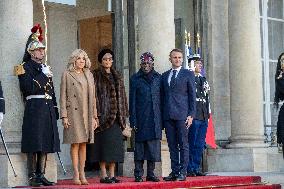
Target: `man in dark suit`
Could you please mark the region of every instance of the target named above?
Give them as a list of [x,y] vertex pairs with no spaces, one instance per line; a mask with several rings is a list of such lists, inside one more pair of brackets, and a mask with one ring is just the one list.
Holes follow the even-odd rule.
[[0,126],[3,119],[3,116],[5,112],[5,103],[4,99],[3,94],[1,83],[1,80],[0,83]]
[[164,177],[164,181],[176,181],[174,180],[182,181],[186,179],[187,167],[189,159],[188,129],[192,123],[193,118],[195,113],[195,102],[196,96],[195,91],[194,76],[193,72],[182,68],[183,56],[182,50],[178,49],[173,49],[170,53],[170,57],[169,59],[172,65],[172,68],[166,72],[162,74],[161,83],[162,102],[163,116],[164,126],[166,130],[166,134],[170,153],[171,165],[172,171],[168,177]]

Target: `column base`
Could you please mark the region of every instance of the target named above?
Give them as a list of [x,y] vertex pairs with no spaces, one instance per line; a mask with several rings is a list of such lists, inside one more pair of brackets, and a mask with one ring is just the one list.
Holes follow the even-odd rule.
[[279,171],[283,164],[283,160],[282,153],[279,153],[277,147],[271,147],[267,148],[250,148],[228,149],[207,149],[207,160],[208,172],[262,172]]
[[[27,159],[25,154],[21,153],[17,153],[15,154],[10,154],[10,157],[16,172],[17,176],[18,177],[14,177],[14,174],[12,168],[6,155],[7,154],[0,154],[0,168],[1,172],[0,177],[0,187],[7,187],[24,186],[28,186],[27,165]],[[53,155],[49,153],[47,160],[46,173],[45,175],[48,180],[55,182],[57,182],[57,165]]]
[[229,138],[230,143],[226,145],[226,148],[264,148],[270,146],[266,143],[264,143],[264,136],[256,135],[237,135]]

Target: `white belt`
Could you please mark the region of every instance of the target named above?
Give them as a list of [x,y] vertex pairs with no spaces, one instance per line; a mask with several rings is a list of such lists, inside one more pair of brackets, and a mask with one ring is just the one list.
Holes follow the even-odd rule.
[[35,99],[35,98],[38,99],[52,99],[52,97],[50,95],[46,94],[44,95],[30,95],[26,97],[26,100]]
[[197,98],[196,99],[197,102],[202,102],[206,103],[206,100],[205,99]]

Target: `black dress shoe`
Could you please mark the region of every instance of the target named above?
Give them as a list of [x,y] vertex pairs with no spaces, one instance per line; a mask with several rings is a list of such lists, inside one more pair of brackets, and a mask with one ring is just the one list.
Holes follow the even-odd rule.
[[193,172],[188,172],[187,175],[187,177],[195,177],[197,175]]
[[116,183],[120,183],[121,181],[115,177],[113,177],[110,179]]
[[185,181],[186,180],[186,176],[184,174],[180,174],[176,177],[176,181]]
[[135,177],[135,182],[143,182],[143,178],[139,176]]
[[115,183],[115,181],[114,181],[108,177],[104,177],[106,178],[101,178],[100,181],[100,183],[107,183],[108,184]]
[[146,181],[159,182],[160,181],[158,177],[154,176],[147,176],[146,179]]
[[206,174],[202,172],[198,171],[196,171],[195,174],[197,176],[206,176]]
[[43,184],[41,180],[37,175],[33,173],[34,174],[30,175],[29,182],[29,186],[38,187],[43,186]]
[[53,182],[48,181],[43,174],[40,174],[38,177],[44,186],[52,186],[56,184]]
[[177,177],[174,173],[170,173],[169,176],[163,178],[163,180],[168,181],[175,181]]

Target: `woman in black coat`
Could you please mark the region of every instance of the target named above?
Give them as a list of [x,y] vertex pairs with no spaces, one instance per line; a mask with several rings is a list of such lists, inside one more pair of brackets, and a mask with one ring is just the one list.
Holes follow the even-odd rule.
[[[278,110],[279,104],[279,102],[284,100],[284,58],[284,53],[283,53],[279,56],[278,61],[275,76],[275,94],[274,103]],[[277,142],[278,144],[282,144],[283,158],[284,156],[283,146],[284,142],[284,105],[282,105],[279,112],[277,126]]]

